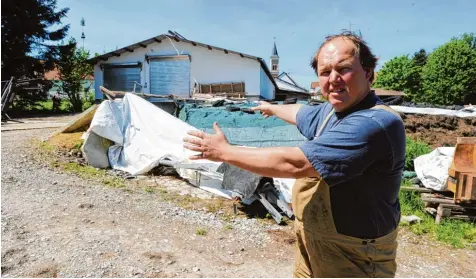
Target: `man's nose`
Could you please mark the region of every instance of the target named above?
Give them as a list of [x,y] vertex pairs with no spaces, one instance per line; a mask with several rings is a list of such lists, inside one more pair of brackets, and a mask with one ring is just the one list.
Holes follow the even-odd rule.
[[329,82],[331,83],[335,83],[339,82],[341,77],[340,78],[340,74],[337,71],[333,70],[332,70],[329,77]]

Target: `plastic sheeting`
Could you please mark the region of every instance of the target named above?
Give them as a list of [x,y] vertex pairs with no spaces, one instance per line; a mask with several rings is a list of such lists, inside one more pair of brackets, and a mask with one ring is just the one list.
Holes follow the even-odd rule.
[[417,176],[421,181],[425,187],[438,191],[445,191],[447,187],[448,170],[452,162],[454,154],[455,148],[453,147],[440,147],[427,154],[422,155],[414,159],[414,165]]
[[[193,163],[211,171],[216,171],[220,163],[203,160],[189,161],[188,157],[197,152],[189,151],[183,147],[183,139],[189,130],[196,130],[196,128],[162,110],[146,100],[132,94],[126,94],[122,100],[110,101],[105,101],[100,104],[92,121],[88,132],[93,132],[101,137],[111,140],[114,144],[108,149],[108,156],[111,167],[134,175],[146,173],[158,165],[160,160],[168,158],[179,164],[188,164]],[[197,186],[206,190],[231,199],[232,192],[221,188],[221,181],[206,171],[200,171],[200,178],[196,177],[198,171],[184,168],[177,168],[178,173],[184,178],[192,182],[200,181]],[[236,138],[237,143],[250,144],[259,140],[253,136],[255,132],[246,130],[245,133],[235,130],[230,130],[225,128],[224,133],[232,139]],[[274,179],[278,190],[285,191],[279,194],[285,198],[286,202],[291,202],[291,192],[295,179]],[[272,132],[266,131],[259,135],[264,138]],[[280,137],[286,138],[286,134],[278,133]],[[295,136],[292,140],[299,141]],[[274,139],[271,135],[268,140]]]
[[414,107],[394,106],[389,106],[396,111],[404,113],[418,114],[435,115],[455,116],[460,117],[476,117],[476,107],[474,106],[470,106],[460,110],[451,110],[435,108],[418,108]]

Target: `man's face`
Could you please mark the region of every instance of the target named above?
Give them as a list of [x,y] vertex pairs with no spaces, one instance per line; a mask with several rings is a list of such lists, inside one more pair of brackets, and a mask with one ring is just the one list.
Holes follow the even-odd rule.
[[329,103],[334,107],[335,111],[339,112],[347,110],[356,104],[364,98],[370,89],[370,85],[369,81],[370,73],[366,73],[360,63],[358,55],[355,54],[356,48],[352,41],[342,38],[336,38],[325,44],[318,56],[318,72],[320,88],[324,97],[328,99]]

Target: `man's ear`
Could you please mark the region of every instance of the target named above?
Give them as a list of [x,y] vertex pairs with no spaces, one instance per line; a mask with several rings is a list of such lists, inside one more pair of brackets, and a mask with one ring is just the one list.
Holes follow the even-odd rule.
[[374,80],[374,70],[372,69],[367,69],[365,70],[366,74],[366,79],[371,83],[375,82],[374,81],[373,78]]

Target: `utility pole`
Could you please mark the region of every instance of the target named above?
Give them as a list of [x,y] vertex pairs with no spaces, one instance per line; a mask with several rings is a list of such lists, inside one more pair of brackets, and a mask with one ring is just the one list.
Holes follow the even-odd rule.
[[82,33],[81,37],[82,41],[82,46],[84,50],[84,45],[85,35],[84,33],[85,21],[83,17],[80,22],[80,23],[82,27]]

